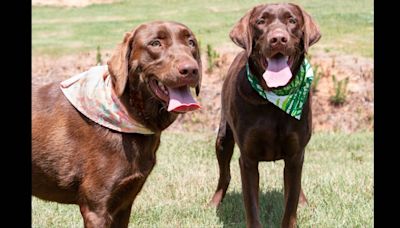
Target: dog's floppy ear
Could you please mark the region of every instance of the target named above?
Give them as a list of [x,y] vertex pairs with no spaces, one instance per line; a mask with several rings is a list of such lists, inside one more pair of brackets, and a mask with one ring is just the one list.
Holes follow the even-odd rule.
[[202,63],[201,58],[200,47],[198,44],[197,49],[197,54],[196,52],[197,57],[196,59],[198,64],[199,70],[199,79],[198,84],[195,88],[196,96],[199,96],[201,86],[202,78]]
[[107,63],[109,72],[111,76],[114,89],[118,97],[122,95],[125,89],[127,83],[128,77],[128,64],[129,58],[131,51],[131,45],[135,29],[131,32],[127,33],[126,32],[124,37],[123,42],[118,45],[113,54]]
[[297,5],[293,4],[296,7],[301,11],[304,23],[303,28],[303,33],[304,51],[307,53],[309,47],[318,42],[321,37],[321,35],[320,30],[318,26],[311,16],[301,7]]
[[234,26],[229,35],[232,41],[237,45],[242,48],[246,50],[248,56],[251,56],[250,55],[252,51],[252,47],[253,31],[252,26],[250,26],[250,18],[252,14],[256,7],[252,9],[247,11],[247,12]]

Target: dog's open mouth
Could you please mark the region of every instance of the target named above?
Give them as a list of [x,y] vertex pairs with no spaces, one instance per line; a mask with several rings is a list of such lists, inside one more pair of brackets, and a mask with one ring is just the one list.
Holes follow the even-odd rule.
[[263,75],[263,78],[269,88],[274,88],[283,86],[287,85],[290,80],[292,77],[292,72],[291,72],[289,64],[290,64],[289,56],[286,56],[280,53],[279,53],[269,58],[266,58],[265,61],[266,69]]
[[195,110],[200,108],[200,106],[194,99],[191,93],[188,85],[183,86],[175,88],[170,87],[166,86],[162,83],[154,78],[152,78],[149,82],[150,87],[155,94],[157,96],[168,104],[167,111],[172,112],[170,111],[182,113]]

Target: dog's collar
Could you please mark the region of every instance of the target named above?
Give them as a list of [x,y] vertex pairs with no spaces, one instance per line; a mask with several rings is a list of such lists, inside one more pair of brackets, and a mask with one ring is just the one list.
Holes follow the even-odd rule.
[[128,133],[151,134],[155,134],[150,130],[131,118],[124,106],[116,95],[113,88],[110,74],[108,72],[108,68],[106,65],[93,67],[87,71],[74,76],[62,82],[60,86],[64,94],[74,107],[91,120],[103,126],[120,132]]
[[296,75],[294,79],[287,85],[283,87],[278,89],[274,89],[271,91],[267,91],[262,88],[257,77],[253,75],[250,71],[248,62],[246,64],[246,70],[247,78],[251,85],[254,90],[262,97],[275,105],[293,117],[300,120],[303,107],[306,102],[309,92],[314,75],[310,64],[305,58],[300,67],[299,71]]

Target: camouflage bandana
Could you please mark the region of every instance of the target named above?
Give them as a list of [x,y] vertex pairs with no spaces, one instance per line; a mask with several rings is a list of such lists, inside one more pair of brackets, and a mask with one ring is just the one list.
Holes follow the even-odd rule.
[[253,89],[262,97],[275,105],[296,119],[300,120],[303,107],[307,99],[310,89],[314,75],[310,64],[305,58],[299,70],[299,71],[293,80],[287,85],[282,88],[276,89],[271,90],[273,91],[265,91],[261,86],[257,78],[250,71],[248,63],[247,62],[246,66],[247,77]]

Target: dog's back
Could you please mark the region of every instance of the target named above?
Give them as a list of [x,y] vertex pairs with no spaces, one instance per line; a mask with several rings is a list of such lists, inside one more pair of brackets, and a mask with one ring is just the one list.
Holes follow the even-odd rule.
[[[32,99],[32,194],[42,199],[64,203],[72,203],[77,204],[82,191],[98,188],[97,184],[106,184],[105,188],[112,188],[113,181],[108,182],[103,180],[122,179],[135,173],[149,173],[155,162],[154,152],[159,146],[159,134],[151,135],[125,134],[102,127],[80,113],[72,106],[63,94],[57,82],[33,90]],[[141,162],[133,167],[132,166],[140,156],[147,159],[146,162]]]
[[94,143],[95,136],[88,138],[87,135],[83,136],[88,127],[89,122],[85,122],[83,117],[74,108],[65,97],[62,93],[59,87],[59,82],[55,82],[39,88],[33,88],[32,99],[32,194],[43,199],[65,203],[76,203],[78,184],[80,181],[80,172],[82,163],[75,161],[84,160],[85,153],[78,153],[88,147],[99,144],[100,142]]

